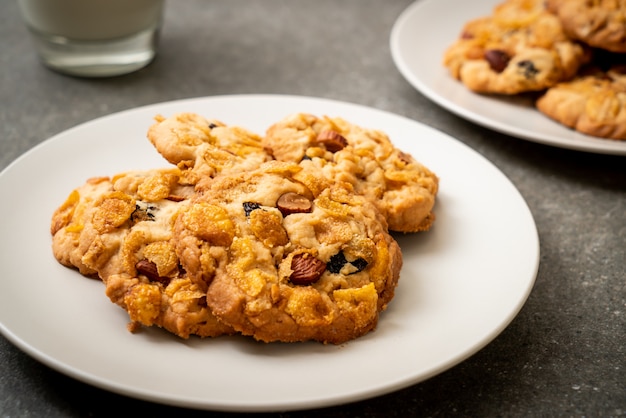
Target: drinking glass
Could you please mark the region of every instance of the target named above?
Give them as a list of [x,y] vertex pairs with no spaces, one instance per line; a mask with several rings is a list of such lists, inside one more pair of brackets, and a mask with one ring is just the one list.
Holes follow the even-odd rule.
[[164,0],[18,0],[23,18],[31,34],[38,54],[42,62],[51,69],[70,75],[89,77],[102,77],[120,75],[135,71],[149,64],[156,55],[159,30],[162,23]]

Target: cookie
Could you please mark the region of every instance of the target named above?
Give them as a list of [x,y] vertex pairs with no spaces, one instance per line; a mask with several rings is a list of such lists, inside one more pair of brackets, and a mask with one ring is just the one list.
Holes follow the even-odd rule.
[[95,177],[87,180],[85,184],[72,191],[63,204],[56,209],[52,216],[50,231],[52,235],[52,249],[54,257],[62,264],[68,267],[76,268],[83,275],[98,278],[98,270],[83,258],[89,247],[96,237],[92,236],[87,239],[87,235],[97,235],[96,231],[85,233],[85,226],[91,219],[97,207],[95,203],[99,201],[102,196],[113,191],[110,177]]
[[438,186],[438,178],[409,155],[395,148],[384,133],[355,126],[342,119],[295,114],[271,126],[263,137],[241,128],[185,112],[167,118],[158,116],[147,137],[166,160],[177,167],[123,173],[115,176],[94,178],[72,192],[52,216],[53,253],[61,264],[78,269],[83,275],[101,278],[111,301],[128,311],[131,332],[143,326],[159,326],[181,337],[208,337],[238,333],[266,342],[316,341],[339,344],[375,330],[380,315],[394,297],[403,257],[388,229],[406,232],[429,230],[434,218],[432,211]]
[[476,92],[511,95],[526,92],[540,91],[572,78],[577,72],[580,66],[590,60],[590,54],[586,48],[570,39],[566,34],[559,19],[545,9],[543,0],[507,0],[494,8],[492,14],[466,23],[459,38],[445,51],[443,63],[453,77],[459,80],[469,89]]
[[289,116],[269,127],[263,139],[263,144],[276,160],[297,163],[304,169],[299,178],[308,183],[321,182],[321,177],[330,183],[343,182],[349,183],[357,193],[362,195],[375,204],[387,221],[390,230],[401,232],[414,232],[428,230],[435,219],[433,209],[438,188],[438,179],[436,175],[410,155],[394,147],[388,136],[380,131],[363,128],[340,118],[318,117],[308,114],[298,113]]
[[192,335],[204,337],[233,333],[233,329],[218,321],[207,306],[205,290],[192,281],[187,273],[181,268],[172,238],[174,220],[179,210],[186,205],[190,196],[194,193],[193,188],[180,182],[180,172],[177,168],[123,173],[112,178],[104,177],[90,179],[85,184],[71,192],[68,198],[53,214],[51,224],[53,254],[61,264],[78,269],[82,274],[100,278],[105,284],[107,297],[128,312],[130,319],[129,329],[135,330],[142,325],[161,327],[185,339]]
[[626,67],[616,67],[606,72],[600,71],[578,77],[570,82],[561,83],[551,88],[541,97],[537,101],[536,106],[542,113],[568,127],[589,135],[611,139],[626,140]]
[[580,0],[546,0],[546,7],[559,18],[566,34],[573,39],[579,40],[593,47],[621,53],[626,52],[626,0],[600,0],[596,1]]
[[147,136],[149,140],[161,155],[168,161],[181,169],[184,179],[187,183],[203,187],[202,182],[208,182],[217,175],[254,169],[271,158],[263,148],[261,142],[261,137],[239,126],[228,126],[217,120],[210,120],[193,113],[179,113],[170,117],[156,116],[156,123],[149,128]]
[[380,313],[392,299],[398,281],[402,258],[399,246],[387,231],[385,219],[369,200],[354,191],[348,182],[327,183],[327,188],[317,184],[312,188],[297,178],[305,171],[296,163],[270,161],[256,170],[216,177],[202,194],[198,194],[176,217],[175,238],[183,269],[197,272],[196,280],[204,280],[207,287],[207,302],[216,317],[239,332],[265,342],[317,341],[338,344],[363,335],[376,327]]

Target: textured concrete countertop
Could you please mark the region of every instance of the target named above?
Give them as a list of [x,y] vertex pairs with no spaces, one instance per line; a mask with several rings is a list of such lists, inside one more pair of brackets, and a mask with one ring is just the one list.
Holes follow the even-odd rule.
[[[319,410],[290,412],[266,416],[298,417],[449,416],[530,416],[605,417],[626,416],[626,158],[580,152],[546,146],[500,134],[470,123],[439,107],[411,87],[394,66],[388,45],[391,25],[412,0],[351,0],[331,1],[273,0],[245,1],[173,0],[168,3],[158,58],[149,67],[128,76],[98,80],[71,78],[49,71],[38,63],[14,1],[0,1],[0,170],[42,141],[77,124],[118,111],[156,102],[201,96],[252,93],[269,93],[314,96],[353,102],[400,114],[445,132],[484,155],[508,177],[524,197],[536,221],[541,245],[540,266],[534,289],[520,313],[505,330],[486,347],[462,363],[426,381],[377,398]],[[227,413],[186,410],[132,399],[79,382],[37,362],[0,336],[0,417],[97,417],[136,409],[146,416],[164,413],[179,416],[231,416]],[[2,196],[5,206],[19,196]],[[20,280],[4,273],[0,280]],[[28,312],[15,314],[42,315],[46,312]]]

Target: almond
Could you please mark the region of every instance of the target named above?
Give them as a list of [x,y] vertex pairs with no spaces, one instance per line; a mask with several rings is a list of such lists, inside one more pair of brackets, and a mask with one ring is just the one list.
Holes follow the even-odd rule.
[[277,202],[277,206],[281,213],[285,216],[294,213],[307,213],[311,212],[312,204],[310,200],[306,197],[296,193],[292,192],[288,192],[280,196]]
[[292,273],[289,278],[292,283],[296,285],[310,285],[318,280],[326,269],[326,265],[327,264],[308,253],[301,253],[295,255],[292,259],[291,265]]

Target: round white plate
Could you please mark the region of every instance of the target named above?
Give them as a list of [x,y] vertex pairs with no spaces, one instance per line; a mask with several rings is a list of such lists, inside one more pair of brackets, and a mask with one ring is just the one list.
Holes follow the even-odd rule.
[[[0,259],[3,270],[0,282],[0,332],[14,344],[39,361],[74,378],[111,391],[146,400],[187,407],[235,411],[263,411],[313,408],[359,400],[407,387],[443,371],[469,357],[497,336],[517,314],[532,288],[538,267],[539,245],[535,224],[527,205],[511,182],[486,159],[459,141],[409,119],[362,106],[322,99],[286,96],[244,95],[201,98],[157,104],[118,113],[80,125],[49,139],[19,158],[0,174],[0,195],[7,197],[0,208],[3,230],[0,239]],[[405,260],[396,297],[381,318],[377,331],[340,346],[313,343],[263,344],[241,336],[182,340],[158,329],[146,329],[135,335],[126,330],[127,314],[105,297],[103,284],[58,264],[51,254],[49,224],[52,211],[65,200],[70,191],[92,176],[112,175],[120,171],[167,166],[144,136],[156,113],[167,116],[187,110],[262,133],[271,124],[296,111],[342,117],[357,124],[386,131],[398,147],[410,153],[441,176],[441,187],[436,206],[437,221],[430,232],[398,236]]]
[[452,77],[442,63],[445,50],[457,39],[465,23],[475,18],[490,15],[494,6],[503,0],[475,0],[469,1],[447,0],[420,0],[409,6],[397,19],[390,36],[390,45],[393,59],[398,69],[410,84],[431,100],[450,111],[468,120],[494,130],[523,139],[558,147],[596,153],[626,155],[626,141],[603,139],[581,134],[562,125],[548,118],[535,109],[531,99],[519,97],[503,97],[473,93]]

